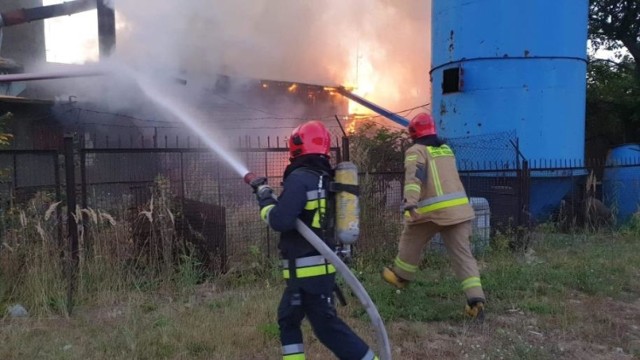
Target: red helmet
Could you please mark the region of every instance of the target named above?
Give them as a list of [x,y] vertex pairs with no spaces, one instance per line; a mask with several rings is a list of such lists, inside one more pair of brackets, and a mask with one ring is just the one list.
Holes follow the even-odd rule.
[[414,140],[424,136],[436,134],[435,124],[432,116],[426,113],[418,113],[410,122],[408,128],[410,136]]
[[330,148],[330,135],[323,123],[314,120],[304,123],[293,130],[288,141],[289,149],[291,158],[295,158],[302,155],[313,154],[319,154],[329,156]]

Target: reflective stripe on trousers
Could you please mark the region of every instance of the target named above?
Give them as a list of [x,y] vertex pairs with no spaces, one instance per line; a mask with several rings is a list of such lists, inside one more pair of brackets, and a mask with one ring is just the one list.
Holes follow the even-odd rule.
[[370,348],[367,353],[363,356],[361,360],[378,360],[378,358],[373,352]]
[[418,271],[418,266],[409,264],[402,260],[398,257],[397,256],[394,262],[394,265],[403,270],[410,273],[414,273]]
[[304,349],[304,345],[301,343],[297,344],[293,344],[287,345],[282,346],[283,360],[304,360],[305,358]]
[[481,281],[479,277],[470,277],[462,281],[462,291],[477,287],[481,287]]

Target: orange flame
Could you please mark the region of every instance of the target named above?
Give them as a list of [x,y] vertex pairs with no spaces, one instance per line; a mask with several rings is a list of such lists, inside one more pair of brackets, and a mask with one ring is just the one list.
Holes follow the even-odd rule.
[[348,123],[345,129],[347,134],[350,135],[352,135],[356,133],[357,127],[357,120],[354,118]]
[[369,115],[360,115],[354,114],[356,115],[350,115],[348,118],[347,123],[345,127],[345,132],[349,135],[354,135],[370,117]]
[[[367,56],[360,54],[359,49],[358,50],[356,60],[352,65],[351,73],[353,74],[354,79],[353,83],[345,86],[353,88],[352,92],[361,97],[366,98],[374,93],[378,80],[373,65]],[[349,114],[357,115],[372,114],[371,110],[349,99]]]
[[295,92],[297,90],[298,86],[299,85],[295,83],[293,84],[292,85],[288,87],[288,91],[291,93]]

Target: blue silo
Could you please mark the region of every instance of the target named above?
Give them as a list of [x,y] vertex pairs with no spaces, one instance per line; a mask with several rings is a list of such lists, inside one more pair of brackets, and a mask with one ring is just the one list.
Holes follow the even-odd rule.
[[[441,134],[448,138],[486,135],[493,139],[499,134],[512,134],[518,141],[520,151],[527,160],[570,159],[578,162],[583,159],[585,118],[588,14],[588,0],[432,0],[432,109]],[[531,200],[531,212],[541,216],[548,207],[558,203],[571,186],[570,177],[560,178],[568,174],[564,173],[533,173]],[[463,161],[514,162],[516,151],[474,151],[464,155]],[[556,196],[548,196],[550,188],[556,192]],[[509,144],[513,139],[504,139],[504,143]]]

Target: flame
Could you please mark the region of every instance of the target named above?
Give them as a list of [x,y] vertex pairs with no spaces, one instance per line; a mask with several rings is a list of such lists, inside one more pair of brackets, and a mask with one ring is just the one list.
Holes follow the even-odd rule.
[[288,91],[291,93],[295,92],[297,90],[298,86],[299,85],[295,83],[293,84],[289,87],[288,86]]
[[346,133],[350,135],[356,134],[355,133],[357,129],[357,120],[355,117],[351,117],[348,123],[345,128]]
[[[362,50],[360,45],[354,51],[352,58],[354,59],[348,72],[348,76],[344,77],[352,80],[346,82],[343,86],[354,94],[366,99],[371,99],[376,94],[379,79],[368,52]],[[348,99],[348,112],[349,114],[345,130],[350,135],[355,134],[365,121],[368,118],[374,113],[366,107],[361,105],[354,101]]]
[[[356,59],[352,66],[351,72],[354,80],[351,84],[345,84],[345,87],[349,87],[353,88],[352,92],[360,97],[367,98],[371,96],[375,91],[378,80],[372,63],[369,57],[365,54],[360,54],[359,48]],[[368,114],[372,114],[371,110],[349,99],[349,114],[359,115]]]
[[370,117],[369,115],[363,115],[355,114],[347,117],[347,123],[345,127],[345,132],[349,135],[354,135],[357,131]]

